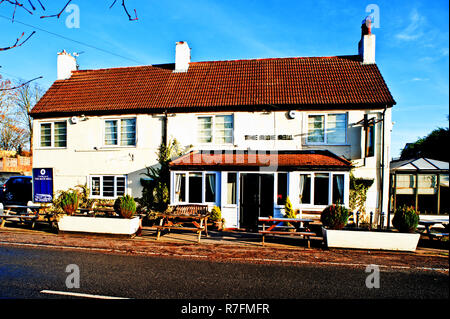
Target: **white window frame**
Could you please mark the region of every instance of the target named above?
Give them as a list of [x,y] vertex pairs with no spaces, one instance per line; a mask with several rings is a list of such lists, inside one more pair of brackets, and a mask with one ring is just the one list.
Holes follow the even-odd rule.
[[[89,198],[96,199],[114,199],[118,197],[118,196],[122,196],[117,194],[117,179],[120,178],[124,178],[125,187],[124,194],[122,195],[127,195],[128,193],[128,179],[127,175],[103,174],[105,175],[90,175],[88,176],[89,182],[89,187],[91,191]],[[103,177],[114,177],[114,196],[110,197],[106,196],[103,196]],[[92,195],[93,183],[93,178],[100,178],[100,195]]]
[[[171,192],[171,203],[176,204],[199,204],[212,205],[220,202],[220,185],[219,187],[220,180],[220,176],[219,172],[215,171],[173,171],[171,174],[171,185],[173,185]],[[202,202],[190,202],[189,185],[189,173],[196,173],[202,175]],[[176,196],[175,192],[176,174],[185,174],[185,202],[175,201]],[[206,175],[213,174],[215,175],[215,201],[211,202],[206,202]]]
[[[195,126],[196,143],[200,145],[233,145],[234,143],[235,138],[234,134],[235,130],[235,118],[233,113],[229,114],[213,114],[215,115],[207,114],[200,114],[196,115],[196,128]],[[232,122],[232,129],[231,139],[232,139],[230,143],[218,143],[216,139],[217,139],[216,128],[216,117],[218,117],[219,116],[231,116]],[[199,118],[205,118],[207,117],[211,118],[211,132],[212,138],[211,142],[199,142],[199,138],[200,138],[198,130],[198,124]]]
[[[127,117],[119,118],[116,117],[112,118],[103,118],[103,127],[102,144],[104,148],[133,148],[137,147],[138,139],[138,124],[137,117]],[[134,145],[121,145],[121,121],[124,120],[128,120],[130,119],[134,119],[135,121],[135,136]],[[106,138],[106,122],[109,121],[116,121],[117,123],[117,144],[113,145],[107,145],[105,140]]]
[[[348,112],[332,112],[330,113],[308,113],[307,112],[305,121],[304,126],[306,129],[306,135],[305,144],[308,145],[348,145]],[[343,115],[341,114],[345,115],[345,141],[342,143],[328,143],[327,132],[328,116],[331,115]],[[312,116],[324,116],[324,142],[310,142],[308,141],[309,131],[309,117]]]
[[[38,148],[41,149],[66,149],[68,144],[68,129],[67,120],[53,120],[55,121],[51,121],[39,122],[39,128],[38,133],[39,137],[38,142]],[[66,125],[66,146],[55,146],[55,123],[65,123]],[[42,146],[41,126],[46,124],[50,124],[50,128],[51,132],[50,137],[51,141],[51,145],[49,146]]]
[[[302,174],[310,175],[311,179],[310,188],[310,203],[301,203],[300,206],[303,210],[308,208],[313,209],[323,209],[332,204],[333,204],[333,175],[344,175],[344,192],[343,196],[344,200],[344,203],[340,203],[348,208],[349,202],[349,173],[342,171],[298,171],[297,173],[299,177]],[[328,204],[324,205],[314,205],[315,200],[314,195],[315,182],[315,178],[316,174],[328,174]],[[300,178],[298,177],[298,182],[300,182]]]

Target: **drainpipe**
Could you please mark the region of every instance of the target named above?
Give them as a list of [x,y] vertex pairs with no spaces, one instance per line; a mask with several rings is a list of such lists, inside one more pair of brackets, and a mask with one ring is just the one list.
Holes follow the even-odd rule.
[[[381,185],[380,189],[381,195],[380,210],[382,210],[378,213],[383,213],[384,195],[384,184],[385,164],[385,114],[387,107],[386,105],[385,107],[382,114],[382,149],[381,170]],[[388,215],[387,228],[389,228],[389,224],[390,214],[388,211]]]
[[168,119],[167,110],[165,110],[162,119],[162,141],[161,141],[166,147],[167,145],[167,133],[168,129],[167,127]]

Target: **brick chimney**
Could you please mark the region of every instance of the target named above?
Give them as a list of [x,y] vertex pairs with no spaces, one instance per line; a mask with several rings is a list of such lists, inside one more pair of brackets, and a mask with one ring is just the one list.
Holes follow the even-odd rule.
[[74,71],[78,69],[78,67],[77,62],[75,57],[63,50],[63,51],[58,53],[57,60],[57,80],[64,80],[70,78],[71,75],[73,70]]
[[361,58],[363,64],[375,64],[375,35],[371,32],[372,27],[370,17],[368,17],[363,20],[361,27],[361,39],[358,44],[359,54]]
[[174,72],[187,72],[188,70],[191,57],[190,53],[190,49],[187,43],[188,42],[181,41],[176,43],[175,64],[175,68]]

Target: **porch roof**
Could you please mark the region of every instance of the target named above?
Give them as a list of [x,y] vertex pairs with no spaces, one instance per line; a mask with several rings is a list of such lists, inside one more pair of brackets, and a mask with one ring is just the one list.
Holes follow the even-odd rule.
[[404,172],[419,171],[427,172],[430,171],[444,171],[448,172],[449,168],[449,163],[432,159],[426,158],[417,158],[413,159],[399,161],[392,161],[390,165],[391,167],[391,172],[396,173],[394,172],[399,172],[406,171]]
[[193,151],[170,162],[169,166],[171,170],[237,170],[257,170],[263,168],[269,170],[279,171],[308,170],[340,170],[348,171],[352,167],[351,162],[330,152],[325,150],[315,151],[250,151],[246,150],[208,151],[203,150],[201,151]]

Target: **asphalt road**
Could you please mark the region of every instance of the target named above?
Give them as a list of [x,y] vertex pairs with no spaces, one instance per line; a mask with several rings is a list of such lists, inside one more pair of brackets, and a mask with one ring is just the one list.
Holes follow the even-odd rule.
[[[449,274],[436,271],[389,270],[381,269],[379,276],[379,288],[367,289],[366,280],[370,274],[360,267],[311,266],[307,265],[295,266],[271,264],[267,265],[255,264],[215,262],[201,260],[109,254],[81,251],[0,246],[0,298],[71,298],[67,296],[41,293],[45,290],[80,293],[105,296],[146,299],[281,299],[347,299],[399,298],[416,299],[429,299],[440,298],[449,299]],[[66,281],[73,285],[79,281],[79,288],[67,288]],[[68,265],[76,265],[79,271],[79,278],[73,268],[67,269]]]

